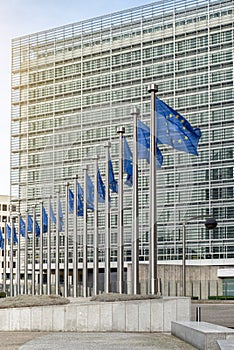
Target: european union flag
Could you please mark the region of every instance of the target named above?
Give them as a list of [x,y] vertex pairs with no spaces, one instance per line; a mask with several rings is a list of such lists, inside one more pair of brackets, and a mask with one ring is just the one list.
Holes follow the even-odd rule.
[[40,237],[40,227],[37,221],[36,222],[36,237]]
[[33,220],[29,213],[28,214],[28,232],[32,233],[33,231]]
[[[149,164],[150,162],[150,128],[140,120],[138,118],[138,159],[146,159]],[[163,161],[163,157],[161,152],[157,146],[156,150],[157,154],[156,155],[156,164],[157,168],[161,168]]]
[[100,172],[99,168],[98,171],[98,175],[97,173],[98,183],[98,190],[97,188],[98,194],[98,202],[103,203],[105,203],[105,188]]
[[43,233],[49,232],[48,231],[48,216],[44,207],[43,205],[42,210],[42,217],[43,229]]
[[56,224],[56,219],[52,206],[50,202],[50,218],[53,223]]
[[25,237],[26,235],[26,226],[24,220],[23,221],[22,217],[20,217],[20,233],[22,237]]
[[62,205],[60,199],[59,202],[59,231],[60,233],[63,229],[63,218]]
[[[11,241],[11,228],[8,224],[6,225],[7,231],[7,237],[8,241],[12,242]],[[18,243],[18,239],[17,236],[15,226],[13,226],[13,243]]]
[[78,201],[77,215],[79,216],[83,216],[84,206],[83,207],[84,198],[84,194],[83,190],[81,186],[78,181],[77,186],[77,193],[78,199],[77,203]]
[[127,177],[125,183],[126,184],[129,186],[132,186],[133,180],[133,158],[132,153],[128,144],[126,137],[124,135],[123,139],[124,145],[124,160],[123,165],[124,171],[127,175]]
[[109,165],[109,186],[112,191],[116,193],[118,193],[118,184],[116,180],[115,179],[113,170],[113,166],[110,156],[110,154],[108,155],[109,159],[108,161]]
[[[29,213],[28,214],[28,232],[33,233],[33,220]],[[36,237],[40,237],[40,227],[37,221],[36,222]]]
[[68,190],[68,202],[69,212],[72,213],[74,212],[74,195],[70,188]]
[[157,128],[157,139],[159,143],[163,144],[167,144],[171,146],[175,149],[196,155],[198,155],[197,149],[199,140],[201,136],[201,132],[199,128],[193,128],[187,120],[176,111],[169,106],[160,99],[156,97],[156,106]]
[[6,228],[6,235],[8,240],[12,239],[11,238],[11,228],[7,223]]
[[89,175],[87,173],[87,209],[94,210],[94,186],[91,179]]
[[1,227],[0,228],[0,249],[4,250],[4,240]]

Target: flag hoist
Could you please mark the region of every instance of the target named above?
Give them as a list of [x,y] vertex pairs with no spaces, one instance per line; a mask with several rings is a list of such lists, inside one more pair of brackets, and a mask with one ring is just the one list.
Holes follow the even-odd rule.
[[93,250],[93,294],[96,295],[98,294],[98,277],[99,267],[98,246],[98,160],[99,158],[97,154],[94,158],[95,165],[94,176],[94,229]]
[[133,186],[133,221],[132,230],[133,228],[132,235],[132,294],[139,294],[139,221],[138,198],[138,128],[137,128],[139,112],[138,108],[133,107],[131,111],[131,115],[133,116],[133,123],[134,127],[133,132]]
[[119,136],[119,173],[118,196],[118,244],[117,259],[118,273],[117,280],[118,291],[121,295],[124,291],[123,285],[124,281],[124,241],[123,237],[124,233],[123,216],[123,134],[125,133],[125,129],[124,127],[120,127],[116,130]]
[[28,294],[28,210],[26,210],[25,230],[25,239],[24,256],[24,293],[27,294]]
[[60,237],[60,197],[59,190],[56,195],[57,208],[56,213],[56,250],[55,273],[55,292],[58,296],[60,293],[60,276],[59,259],[59,255]]
[[151,107],[150,130],[150,190],[150,218],[149,253],[149,294],[158,294],[158,287],[157,264],[157,205],[156,182],[156,137],[157,133],[156,130],[157,126],[156,124],[157,116],[155,116],[155,95],[158,90],[158,86],[152,83],[148,86],[148,91],[151,95]]
[[69,207],[68,194],[69,186],[69,182],[68,181],[65,185],[66,187],[66,197],[65,204],[66,202],[65,209],[65,221],[64,240],[64,297],[68,297],[68,245],[69,223],[69,219],[68,215],[69,211],[68,205]]
[[18,238],[17,255],[17,294],[19,295],[21,294],[20,285],[20,276],[21,258],[20,244],[21,240],[21,219],[22,219],[20,214],[19,212],[17,216],[18,220]]
[[32,295],[35,295],[35,249],[36,231],[36,207],[34,204],[32,207],[33,211],[33,215],[32,230],[32,265],[31,263],[32,269]]
[[84,205],[83,224],[83,281],[82,279],[83,285],[83,297],[87,297],[87,279],[88,275],[87,266],[87,207],[88,209],[87,202],[87,179],[88,173],[87,175],[88,168],[86,165],[84,168]]
[[76,175],[74,178],[74,203],[73,222],[73,297],[77,297],[77,289],[78,273],[77,254],[77,212],[78,208],[77,203],[77,180],[78,176]]
[[109,150],[111,146],[109,141],[104,145],[106,152],[106,170],[105,187],[106,191],[105,196],[105,276],[104,287],[105,293],[109,293],[110,291],[110,188],[109,190],[110,185],[109,172],[110,174],[109,165]]

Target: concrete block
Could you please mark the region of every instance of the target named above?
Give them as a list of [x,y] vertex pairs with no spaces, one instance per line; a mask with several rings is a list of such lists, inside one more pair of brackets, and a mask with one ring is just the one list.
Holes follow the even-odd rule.
[[220,348],[220,350],[229,350],[234,349],[234,340],[217,340],[217,342]]
[[41,326],[43,331],[52,331],[53,327],[52,325],[52,321],[53,317],[52,318],[53,313],[52,312],[53,308],[50,306],[45,306],[47,307],[42,307],[42,322]]
[[201,350],[220,350],[220,348],[217,341],[220,340],[230,339],[234,339],[234,330],[229,328],[216,325],[204,322],[198,322],[189,321],[185,322],[172,322],[171,333],[175,336],[182,339],[192,345]]
[[140,303],[136,302],[128,301],[130,302],[126,302],[126,332],[137,332],[139,328],[139,304]]
[[100,328],[103,332],[108,331],[112,331],[113,325],[112,314],[113,316],[112,307],[113,303],[109,302],[105,303],[100,303]]
[[77,329],[77,310],[76,306],[72,305],[68,305],[64,307],[64,330],[67,331],[76,331]]
[[10,316],[9,309],[0,309],[0,331],[9,331],[10,329]]
[[[28,308],[24,308],[20,309],[20,330],[25,331],[31,331],[32,327],[32,319],[31,315],[32,311],[32,308],[26,307]],[[15,310],[14,308],[13,310]]]
[[92,302],[91,305],[88,305],[87,324],[87,331],[93,331],[97,332],[100,331],[100,303],[97,304]]
[[77,308],[77,330],[83,332],[87,332],[88,328],[88,306],[86,305],[78,305]]
[[151,306],[150,319],[151,327],[150,331],[153,332],[158,332],[163,331],[164,320],[163,319],[163,305],[164,303],[162,299],[152,299],[151,302]]
[[163,299],[163,330],[166,331],[170,332],[171,330],[171,321],[176,321],[176,299],[174,298],[169,298],[169,297]]
[[42,328],[42,307],[34,307],[32,308],[31,309],[31,329],[32,331],[36,331]]
[[114,331],[125,332],[126,330],[126,304],[125,302],[119,303],[113,303],[112,307],[113,317],[112,330]]
[[52,312],[52,331],[64,331],[65,325],[64,326],[65,322],[64,318],[65,310],[65,306],[56,306],[58,307],[53,307]]
[[139,332],[150,332],[151,326],[151,304],[150,300],[145,300],[147,301],[139,302],[139,329],[138,327]]
[[14,308],[16,309],[9,309],[10,326],[11,331],[15,331],[20,330],[20,319],[21,321],[20,313],[20,309],[18,308]]
[[177,298],[176,300],[175,298],[176,304],[176,320],[179,321],[187,321],[191,319],[191,313],[190,302],[191,304],[190,298]]

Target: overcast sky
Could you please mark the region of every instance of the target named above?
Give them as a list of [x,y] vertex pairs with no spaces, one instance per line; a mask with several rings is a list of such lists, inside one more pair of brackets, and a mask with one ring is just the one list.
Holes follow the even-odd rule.
[[84,20],[122,10],[154,2],[150,0],[101,0],[97,1],[91,0],[32,0],[0,0],[0,78],[0,94],[1,108],[0,121],[1,143],[1,161],[0,184],[0,195],[10,195],[10,101],[10,80],[11,58],[11,39],[28,34],[49,29],[71,23]]

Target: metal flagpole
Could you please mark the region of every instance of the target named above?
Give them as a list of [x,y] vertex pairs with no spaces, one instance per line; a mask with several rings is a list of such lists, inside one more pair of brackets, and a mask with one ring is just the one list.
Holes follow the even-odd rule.
[[35,295],[35,249],[36,231],[36,206],[34,205],[32,206],[33,210],[33,225],[32,242],[32,295]]
[[47,236],[47,294],[50,295],[51,293],[51,217],[50,213],[51,203],[51,196],[49,196],[48,201],[48,219]]
[[84,214],[83,212],[84,215],[83,220],[84,218],[83,227],[83,274],[82,278],[83,282],[83,297],[87,297],[87,171],[88,169],[86,165],[84,168]]
[[59,295],[60,291],[59,290],[60,279],[59,262],[59,250],[60,238],[59,234],[60,230],[60,203],[59,192],[57,192],[57,202],[56,225],[56,253],[55,272],[55,291],[56,295]]
[[77,215],[78,211],[77,196],[77,180],[78,176],[76,175],[74,179],[74,209],[73,222],[74,220],[73,229],[73,296],[76,297],[77,297],[77,285],[78,275],[77,252]]
[[132,294],[139,294],[139,224],[138,201],[138,143],[137,122],[139,114],[139,110],[135,107],[133,107],[131,113],[133,117],[134,127],[133,137],[134,141],[133,144],[133,221],[132,244]]
[[117,263],[118,283],[118,291],[121,295],[124,291],[123,285],[124,279],[124,243],[123,236],[124,232],[123,219],[123,134],[125,133],[125,129],[124,127],[120,127],[116,130],[119,135],[119,174],[118,195],[118,259]]
[[7,247],[6,249],[7,243],[7,233],[6,226],[7,222],[5,218],[4,220],[4,264],[3,281],[3,286],[5,293],[6,291],[6,261]]
[[24,293],[27,294],[28,294],[28,210],[26,210],[26,214],[25,229],[25,247],[24,252],[25,250],[24,257]]
[[40,263],[39,278],[39,294],[42,295],[43,293],[43,201],[41,201],[40,204],[40,250],[39,259]]
[[149,290],[151,294],[157,294],[158,292],[157,264],[157,208],[156,185],[156,134],[157,136],[156,128],[155,99],[155,95],[158,90],[157,85],[151,83],[148,88],[148,92],[151,93],[151,111],[150,134],[150,189],[150,231],[149,254],[149,280],[150,286]]
[[94,158],[95,163],[95,167],[94,174],[95,172],[94,179],[94,235],[93,262],[93,294],[96,295],[98,294],[98,274],[99,270],[98,245],[98,160],[99,158],[97,154]]
[[105,284],[104,282],[105,288],[105,293],[109,293],[110,291],[110,199],[109,178],[109,150],[111,146],[109,140],[104,146],[106,150],[106,168],[105,189]]
[[14,218],[12,215],[11,220],[11,231],[10,248],[10,295],[12,298],[13,294],[13,252],[14,236]]
[[65,227],[64,246],[64,296],[65,298],[68,297],[68,219],[69,221],[68,214],[68,196],[69,182],[67,182],[66,185],[66,197],[65,222]]
[[19,295],[21,294],[20,285],[20,273],[21,261],[20,244],[21,240],[20,229],[20,221],[21,215],[19,212],[18,217],[18,238],[17,255],[17,294]]

